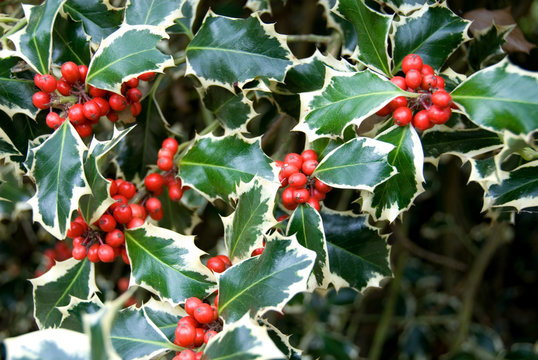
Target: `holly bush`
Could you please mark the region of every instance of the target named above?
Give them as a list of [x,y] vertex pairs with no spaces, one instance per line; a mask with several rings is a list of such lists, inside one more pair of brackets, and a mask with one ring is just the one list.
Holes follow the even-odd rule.
[[[325,23],[323,34],[285,34],[275,30],[270,0],[247,0],[243,17],[222,16],[196,0],[110,2],[98,0],[48,0],[38,5],[23,5],[23,17],[4,17],[0,59],[0,156],[2,161],[0,197],[2,217],[15,219],[27,210],[41,229],[41,236],[58,239],[43,273],[31,279],[35,320],[40,330],[4,340],[8,359],[78,359],[151,358],[198,359],[300,359],[302,351],[270,319],[301,295],[332,296],[351,290],[361,293],[392,276],[387,239],[392,226],[413,209],[418,197],[426,191],[424,164],[438,165],[443,154],[454,155],[471,166],[469,180],[484,190],[475,194],[494,227],[538,206],[538,151],[535,134],[538,129],[538,75],[510,63],[501,48],[510,29],[494,25],[470,37],[470,22],[455,14],[445,2],[326,0],[318,2]],[[291,50],[299,41],[316,45],[310,57],[298,58]],[[191,112],[174,111],[174,101]],[[461,344],[466,334],[464,330],[454,342]]]

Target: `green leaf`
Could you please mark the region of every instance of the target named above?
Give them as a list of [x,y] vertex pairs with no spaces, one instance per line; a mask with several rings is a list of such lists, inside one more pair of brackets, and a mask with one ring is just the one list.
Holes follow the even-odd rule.
[[291,64],[291,54],[282,36],[276,33],[273,25],[264,24],[258,17],[253,16],[246,19],[234,19],[217,15],[209,12],[199,30],[186,49],[187,61],[187,74],[195,75],[206,89],[210,84],[221,85],[232,90],[234,82],[240,85],[259,77],[264,77],[278,81],[283,81],[287,69]]
[[484,197],[484,205],[483,210],[489,207],[512,207],[516,208],[518,212],[526,208],[538,206],[538,160],[525,164],[509,172],[501,172],[502,183],[498,184],[494,184],[489,187]]
[[331,271],[333,275],[332,282],[337,289],[343,287],[353,287],[359,291],[370,286],[378,286],[381,279],[392,275],[390,268],[389,255],[389,248],[386,242],[386,236],[381,236],[377,230],[368,224],[368,215],[356,215],[350,212],[336,212],[325,208],[321,214],[323,220],[328,250]]
[[388,36],[393,16],[379,13],[369,8],[364,1],[348,0],[339,0],[337,11],[353,24],[357,34],[358,44],[356,58],[361,62],[374,70],[390,76],[389,57],[387,52]]
[[0,128],[0,159],[3,159],[10,156],[14,156],[21,155],[21,153],[20,153],[12,142],[8,135]]
[[315,252],[316,254],[316,260],[308,284],[309,289],[314,289],[318,287],[323,288],[327,288],[329,284],[330,278],[329,262],[327,250],[327,246],[321,217],[317,210],[308,205],[304,204],[297,207],[291,216],[289,220],[286,232],[287,236],[295,235],[300,245]]
[[84,163],[84,173],[91,191],[90,194],[82,196],[79,201],[79,208],[81,214],[88,224],[92,224],[97,221],[114,202],[110,195],[110,181],[104,178],[101,173],[101,169],[108,153],[134,128],[131,127],[120,132],[115,128],[111,139],[106,141],[100,141],[95,138],[93,138]]
[[319,4],[321,5],[327,20],[327,27],[335,30],[342,36],[342,51],[341,49],[342,56],[346,55],[349,56],[353,55],[357,47],[358,42],[357,38],[357,34],[352,23],[337,13],[336,8],[337,4],[337,0],[330,0],[328,1],[320,1]]
[[225,319],[226,323],[232,323],[239,320],[244,315],[249,313],[253,316],[271,309],[280,311],[285,304],[296,294],[307,289],[307,282],[315,260],[315,253],[299,245],[295,237],[287,238],[275,234],[267,241],[265,249],[260,256],[250,258],[233,266],[218,277],[219,289],[219,313]]
[[176,305],[193,296],[202,298],[209,294],[214,287],[213,276],[209,269],[201,263],[200,256],[206,253],[194,246],[194,237],[182,235],[167,229],[157,227],[149,223],[141,227],[125,231],[126,246],[131,265],[131,284],[134,283],[157,295],[163,300]]
[[366,138],[355,138],[338,147],[329,153],[320,163],[312,175],[332,187],[365,190],[372,191],[374,187],[385,181],[396,173],[395,168],[388,163],[388,154],[393,150],[394,145],[377,140]]
[[488,28],[481,31],[477,30],[469,44],[468,56],[468,60],[471,67],[476,70],[479,70],[499,60],[506,55],[501,46],[505,43],[507,37],[514,27],[514,25],[505,26],[494,24],[493,24]]
[[383,141],[394,145],[396,147],[388,154],[388,163],[396,168],[398,173],[393,176],[383,183],[375,187],[373,193],[365,191],[361,194],[363,199],[362,210],[366,211],[372,215],[376,221],[388,220],[390,222],[394,221],[401,213],[411,207],[415,198],[424,191],[422,184],[424,181],[423,170],[424,156],[421,144],[420,138],[415,130],[412,126],[400,126],[394,125],[375,138],[378,140]]
[[197,213],[197,209],[190,207],[183,202],[183,196],[180,202],[171,200],[165,187],[162,194],[158,198],[161,202],[162,208],[164,213],[163,217],[159,222],[159,226],[184,234],[191,234],[193,229],[201,222],[201,220]]
[[322,58],[322,56],[317,49],[316,53],[309,58],[300,60],[298,64],[292,66],[287,72],[284,81],[286,87],[293,93],[309,92],[321,89],[325,81],[326,65]]
[[181,350],[182,349],[174,345],[145,317],[142,309],[138,309],[134,307],[129,307],[119,312],[114,320],[111,335],[112,344],[117,353],[124,359],[136,359],[145,358],[150,359],[162,354],[169,349]]
[[197,10],[200,0],[182,0],[181,11],[181,17],[175,21],[175,25],[174,25],[167,29],[167,32],[171,33],[186,34],[191,40],[194,36],[192,29],[196,16]]
[[53,61],[57,64],[62,64],[69,61],[72,61],[78,64],[89,64],[90,60],[90,43],[88,37],[83,28],[82,23],[73,21],[68,18],[66,19],[58,17],[54,25],[53,38],[54,43],[53,54]]
[[248,0],[244,7],[250,9],[253,13],[257,13],[260,15],[267,13],[272,14],[272,10],[270,0]]
[[464,162],[474,157],[502,147],[502,142],[498,134],[480,128],[472,129],[452,129],[438,126],[436,128],[424,133],[422,137],[422,145],[424,149],[425,161],[429,162],[437,166],[441,156],[445,154],[449,154],[457,156]]
[[83,315],[97,312],[104,306],[98,296],[94,295],[93,297],[87,300],[78,298],[72,296],[68,305],[57,308],[62,314],[62,318],[59,327],[79,332],[84,332],[83,319]]
[[227,217],[223,217],[222,221],[224,225],[224,240],[229,257],[233,263],[237,261],[249,258],[253,250],[263,246],[263,236],[268,229],[277,223],[273,216],[275,196],[280,184],[273,182],[268,182],[261,178],[255,178],[248,183],[239,183],[236,193],[239,198],[235,211]]
[[129,2],[127,8],[126,6],[124,23],[132,25],[150,25],[163,28],[163,29],[173,25],[175,20],[181,16],[181,0],[164,1],[154,0],[138,0]]
[[275,181],[275,170],[271,159],[264,154],[260,146],[260,139],[247,139],[236,133],[221,137],[215,137],[211,135],[196,138],[193,145],[179,162],[179,173],[184,183],[198,190],[203,196],[212,201],[218,198],[228,202],[230,195],[234,193],[240,181],[249,182],[257,175],[271,181]]
[[470,120],[479,126],[498,133],[502,133],[507,130],[515,134],[523,134],[527,135],[538,130],[538,97],[535,96],[538,76],[535,72],[530,72],[519,68],[504,60],[496,65],[489,67],[474,74],[461,84],[451,93],[453,101],[457,103]]
[[41,74],[49,74],[52,54],[52,30],[55,19],[62,6],[66,0],[50,0],[38,6],[23,5],[23,9],[27,20],[27,25],[23,28],[8,38],[14,43],[16,50],[16,54],[24,60],[37,72]]
[[0,169],[0,219],[16,219],[22,211],[31,209],[27,202],[31,197],[33,193],[33,190],[29,184],[23,184],[23,175],[18,165],[11,162],[5,162]]
[[496,184],[500,183],[500,175],[494,157],[490,157],[483,159],[469,159],[471,166],[471,171],[468,182],[474,181],[478,183],[485,191],[492,184]]
[[118,29],[123,20],[123,10],[111,9],[101,0],[68,0],[62,9],[74,20],[78,22],[82,22],[85,32],[90,36],[93,43],[98,44],[105,38]]
[[16,113],[22,113],[33,118],[36,116],[38,109],[32,104],[32,96],[37,90],[32,80],[17,78],[11,74],[11,68],[19,63],[19,59],[14,57],[9,57],[0,59],[0,110],[6,113],[9,117],[13,117]]
[[128,25],[124,24],[118,30],[102,41],[89,66],[86,79],[86,83],[93,86],[120,94],[122,83],[145,72],[154,71],[162,72],[165,67],[174,66],[173,58],[159,51],[156,46],[161,39],[170,37],[166,32],[156,27],[144,25]]
[[29,150],[29,157],[25,166],[29,169],[28,175],[32,177],[36,184],[36,193],[28,202],[32,206],[34,221],[38,222],[50,233],[59,239],[63,239],[68,229],[72,213],[77,210],[79,198],[91,191],[88,185],[83,168],[83,154],[87,149],[79,136],[69,121],[65,121],[57,130],[40,145]]
[[89,360],[90,345],[86,334],[64,329],[46,329],[25,334],[17,337],[9,338],[4,340],[7,352],[7,359],[14,360],[27,360],[31,359],[50,360],[66,359],[73,360]]
[[62,262],[57,262],[48,272],[37,278],[30,280],[33,287],[34,309],[34,317],[39,328],[42,329],[52,327],[58,327],[62,321],[63,315],[59,308],[67,305],[71,302],[71,297],[75,297],[86,300],[91,298],[98,290],[95,283],[94,266],[87,258],[81,261],[71,258]]
[[422,57],[423,63],[432,66],[435,70],[439,70],[449,56],[464,42],[468,40],[467,31],[471,22],[463,19],[455,14],[447,7],[445,3],[436,3],[430,6],[426,4],[418,11],[407,17],[402,17],[400,21],[394,22],[395,31],[391,37],[394,48],[393,53],[394,66],[393,73],[398,72],[401,68],[402,59],[409,54],[416,54]]
[[419,9],[425,4],[430,4],[435,3],[435,0],[389,0],[383,3],[392,8],[396,12],[407,14]]
[[300,123],[293,129],[305,133],[310,142],[320,137],[328,137],[332,138],[343,137],[344,130],[353,123],[359,127],[363,120],[372,115],[397,96],[403,96],[407,94],[389,81],[368,70],[356,73],[350,72],[337,72],[327,68],[326,82],[322,90],[300,94],[301,100],[301,112]]
[[287,358],[276,346],[271,339],[266,328],[261,326],[246,315],[224,328],[221,332],[211,339],[204,351],[204,359],[213,360],[222,360],[226,359],[243,360],[278,360]]
[[296,360],[300,360],[301,358],[302,350],[298,349],[294,347],[290,344],[290,335],[286,335],[280,331],[277,327],[271,324],[267,319],[262,318],[258,319],[258,323],[263,326],[264,326],[267,331],[269,336],[278,349],[284,353],[288,357],[285,359]]
[[175,329],[177,328],[179,319],[187,315],[183,308],[178,306],[174,307],[165,302],[161,302],[152,298],[144,304],[143,309],[145,317],[163,333],[169,340],[173,341],[175,333]]
[[38,121],[35,121],[26,115],[20,114],[16,114],[12,119],[4,112],[0,111],[0,127],[7,135],[13,144],[23,156],[16,159],[19,162],[24,161],[24,157],[28,151],[28,147],[31,141],[39,137],[40,135],[49,134],[50,130],[43,119],[38,116]]
[[205,107],[213,113],[219,119],[226,130],[246,132],[248,122],[254,118],[257,114],[253,107],[253,102],[246,97],[242,92],[235,94],[224,88],[219,86],[211,86],[205,90],[202,99]]

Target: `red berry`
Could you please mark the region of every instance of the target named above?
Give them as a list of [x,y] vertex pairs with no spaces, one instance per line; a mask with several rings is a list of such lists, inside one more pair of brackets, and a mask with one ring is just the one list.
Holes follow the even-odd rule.
[[284,188],[284,187],[288,186],[288,178],[283,176],[282,171],[279,173],[280,188]]
[[110,107],[108,101],[101,97],[95,97],[92,101],[96,103],[99,108],[100,112],[100,116],[104,116],[108,114],[110,110]]
[[164,184],[164,179],[162,175],[158,173],[153,173],[147,175],[144,180],[144,183],[147,190],[153,192],[157,190],[162,188]]
[[186,312],[193,317],[194,311],[202,302],[199,298],[195,297],[191,297],[186,300],[185,305],[184,307]]
[[144,223],[144,219],[142,219],[137,217],[133,217],[127,224],[126,227],[127,229],[131,229],[142,226]]
[[194,342],[194,347],[198,347],[202,345],[204,342],[204,337],[205,333],[203,329],[201,328],[196,328],[196,334]]
[[130,107],[131,114],[135,117],[139,115],[141,113],[142,107],[140,103],[141,102],[133,102]]
[[127,204],[122,204],[118,206],[113,210],[113,215],[117,222],[121,224],[126,224],[133,218],[132,213],[131,207]]
[[40,91],[33,94],[32,99],[33,105],[40,109],[45,109],[49,108],[50,104],[50,96],[49,94],[45,92]]
[[303,161],[303,159],[300,154],[294,153],[290,153],[285,157],[284,162],[285,164],[292,165],[300,169]]
[[126,97],[129,101],[133,103],[135,102],[139,102],[142,97],[142,93],[138,88],[134,87],[135,88],[130,88],[126,93]]
[[422,110],[418,112],[417,112],[414,117],[412,121],[413,126],[418,130],[423,131],[433,126],[429,119],[428,114],[426,110]]
[[68,117],[71,123],[75,125],[77,125],[82,124],[86,122],[86,118],[84,114],[83,107],[83,105],[79,104],[74,104],[69,108],[68,113]]
[[82,217],[83,216],[77,216],[79,217],[75,218],[74,222],[76,222],[80,224],[84,227],[84,231],[85,233],[88,229],[88,226],[85,221]]
[[320,191],[315,188],[312,191],[312,197],[320,201],[324,200],[326,196],[326,193]]
[[436,88],[439,89],[444,89],[445,87],[445,81],[441,76],[437,76],[436,79]]
[[104,244],[99,245],[98,254],[99,259],[103,262],[111,262],[115,259],[115,254],[113,249],[110,245]]
[[407,84],[404,77],[400,76],[396,76],[391,79],[390,80],[390,81],[403,90],[407,90]]
[[98,221],[98,225],[102,231],[106,232],[110,232],[116,228],[116,221],[114,217],[108,214],[105,214],[100,217]]
[[129,204],[129,205],[131,208],[133,218],[139,218],[144,220],[145,219],[147,215],[146,211],[144,207],[138,204]]
[[60,94],[64,96],[69,96],[70,94],[71,88],[72,88],[70,84],[62,77],[57,83],[57,89]]
[[410,54],[406,56],[405,56],[403,60],[402,61],[402,72],[407,73],[412,69],[419,71],[421,70],[423,66],[423,62],[420,56],[419,56],[415,54]]
[[156,75],[155,72],[147,72],[138,76],[138,79],[145,81],[151,81],[155,76]]
[[275,162],[276,167],[281,168],[283,167],[284,163],[285,162],[281,161],[278,160],[276,161]]
[[127,277],[122,277],[118,279],[117,284],[118,290],[123,293],[124,292],[129,288],[129,278]]
[[107,178],[108,182],[109,180],[110,182],[109,194],[111,197],[117,194],[118,189],[118,185],[116,183],[113,179]]
[[414,69],[411,69],[406,75],[405,77],[406,83],[409,88],[414,89],[418,88],[421,84],[422,80],[422,76],[420,72]]
[[62,75],[66,81],[72,84],[74,83],[80,79],[80,73],[77,65],[73,62],[70,61],[65,63],[61,66],[61,71]]
[[158,212],[162,210],[162,206],[160,200],[154,197],[149,197],[151,198],[148,198],[145,204],[145,207],[147,211],[150,215]]
[[310,194],[308,190],[303,188],[301,189],[295,189],[294,192],[294,196],[295,202],[300,204],[303,203],[307,202],[310,197]]
[[321,192],[326,193],[332,190],[332,188],[321,181],[317,179],[316,180],[314,185],[317,190]]
[[216,306],[215,305],[211,305],[211,307],[213,315],[213,319],[212,319],[213,321],[217,320],[219,316],[218,315],[218,310]]
[[407,99],[403,96],[398,96],[389,103],[389,108],[393,111],[398,108],[407,106]]
[[80,80],[81,82],[85,82],[86,76],[88,71],[88,67],[86,65],[82,64],[83,65],[79,65],[78,68]]
[[44,75],[36,74],[34,78],[34,82],[36,86],[45,92],[50,93],[55,91],[57,87],[57,81],[55,77],[54,79],[54,76],[47,74]]
[[450,104],[452,100],[451,96],[446,92],[443,90],[438,90],[433,93],[431,97],[432,103],[438,106],[443,107],[448,107]]
[[195,327],[187,323],[182,324],[178,325],[175,331],[175,338],[174,343],[180,346],[185,347],[191,346],[193,343],[196,335],[196,331]]
[[120,252],[121,257],[125,264],[130,265],[130,261],[125,247],[121,247]]
[[446,123],[449,119],[451,115],[451,108],[449,107],[441,107],[436,105],[432,105],[427,111],[430,122],[434,124],[442,124]]
[[203,351],[198,351],[196,354],[195,360],[202,360],[203,355]]
[[107,92],[107,91],[102,89],[96,88],[90,85],[89,88],[89,92],[91,96],[95,98],[98,97],[104,98],[106,96]]
[[285,189],[282,194],[282,201],[285,207],[287,205],[291,206],[295,204],[294,193],[294,189],[291,187],[289,187]]
[[69,230],[67,232],[67,237],[72,238],[80,237],[84,232],[85,230],[82,224],[74,221],[72,222],[71,222]]
[[161,220],[163,218],[164,214],[163,210],[162,209],[157,212],[149,214],[151,218],[157,221]]
[[320,210],[320,205],[318,199],[314,198],[316,197],[311,196],[308,200],[307,203],[309,204],[315,209],[319,212]]
[[289,217],[289,215],[285,214],[283,215],[282,215],[276,218],[277,223],[278,222],[281,222],[287,220]]
[[166,148],[160,148],[158,152],[158,158],[165,157],[173,158],[174,154],[170,149]]
[[213,311],[210,305],[208,304],[203,303],[198,305],[194,311],[194,318],[201,324],[206,324],[212,321],[213,321]]
[[[285,163],[282,168],[280,172],[281,173],[283,178],[287,178],[291,175],[300,171],[300,167],[299,167]],[[301,164],[302,166],[302,161]]]
[[101,109],[98,104],[94,101],[90,100],[83,105],[83,113],[86,119],[87,118],[90,122],[94,123],[98,121],[101,115]]
[[210,330],[206,332],[204,336],[204,343],[206,343],[207,344],[212,337],[218,334],[217,333],[217,332],[213,330]]
[[87,256],[89,260],[89,261],[95,263],[99,261],[99,255],[98,253],[100,246],[99,244],[94,244],[88,249]]
[[226,268],[228,268],[232,266],[232,262],[231,261],[228,257],[229,256],[224,255],[220,254],[222,255],[218,255],[215,257],[219,259],[225,264]]
[[[109,209],[112,211],[117,207],[121,205],[122,204],[128,204],[128,201],[126,197],[125,199],[125,196],[118,194],[115,195],[111,197],[116,201],[111,205],[110,205]],[[117,181],[116,184],[118,184]],[[119,184],[118,187],[119,189]]]
[[393,114],[393,119],[396,124],[400,126],[404,126],[410,123],[413,117],[412,111],[407,107],[403,106],[405,107],[400,107],[395,110]]
[[173,201],[178,201],[182,198],[183,192],[181,186],[175,185],[175,184],[168,187],[168,192],[169,198]]
[[116,111],[123,111],[127,106],[127,102],[126,98],[120,95],[116,94],[112,94],[109,99],[109,104],[111,108],[112,109]]
[[164,171],[168,171],[172,169],[174,165],[173,162],[172,158],[168,157],[160,157],[162,158],[158,158],[157,164],[160,170]]
[[424,76],[429,74],[433,75],[434,73],[434,72],[433,68],[429,65],[427,64],[423,64],[421,71],[421,74]]
[[81,245],[76,245],[78,246],[74,246],[72,252],[72,256],[77,260],[81,260],[85,258],[86,256],[86,249],[85,247]]
[[78,236],[78,237],[73,238],[73,243],[72,241],[73,247],[79,246],[82,246],[84,242],[84,238],[82,236]]
[[303,162],[309,160],[318,160],[318,156],[316,152],[313,150],[309,149],[302,152],[301,157],[303,161]]
[[[193,316],[189,315],[183,317],[178,321],[178,325],[180,325],[183,323],[187,323],[192,326],[196,328],[200,326],[200,324],[195,320]],[[194,310],[201,302],[199,303],[197,303],[196,306],[193,310],[194,312]]]
[[193,350],[188,349],[184,349],[186,350],[181,351],[178,355],[173,358],[173,360],[196,360],[196,355]]
[[263,253],[264,249],[262,246],[261,248],[257,248],[252,251],[251,255],[252,257],[255,256],[261,255]]
[[119,118],[118,114],[113,111],[109,111],[107,115],[106,115],[109,121],[113,122],[113,123],[117,121]]
[[83,138],[88,137],[92,135],[92,129],[91,124],[87,123],[82,123],[84,124],[79,124],[74,126],[78,134]]
[[164,148],[168,149],[174,154],[176,153],[178,148],[178,144],[176,140],[173,138],[166,138],[162,143],[162,148]]
[[58,114],[54,112],[50,112],[46,117],[46,122],[47,126],[53,129],[57,129],[62,124],[65,119],[61,118]]
[[136,78],[132,78],[126,82],[125,83],[128,87],[132,88],[136,88],[139,84],[139,80]]
[[301,170],[305,175],[310,176],[314,172],[318,165],[318,161],[316,160],[311,159],[304,162],[303,162]]
[[388,104],[376,112],[376,115],[381,116],[386,116],[390,114],[391,112],[391,110]]
[[209,259],[207,263],[207,267],[212,271],[217,273],[221,273],[225,271],[226,270],[226,266],[224,262],[220,259],[216,257],[213,257]]
[[307,177],[302,173],[298,172],[289,176],[288,181],[289,185],[294,188],[301,188],[305,186],[307,182]]
[[118,191],[119,194],[124,196],[128,199],[131,199],[136,193],[136,188],[132,183],[128,181],[125,181],[119,186]]
[[124,244],[125,242],[125,238],[124,234],[121,230],[117,229],[115,229],[110,232],[108,232],[105,238],[105,242],[112,247],[118,247]]
[[434,75],[429,74],[427,75],[426,75],[422,78],[421,87],[424,90],[428,91],[432,88],[435,88],[437,83],[437,77]]

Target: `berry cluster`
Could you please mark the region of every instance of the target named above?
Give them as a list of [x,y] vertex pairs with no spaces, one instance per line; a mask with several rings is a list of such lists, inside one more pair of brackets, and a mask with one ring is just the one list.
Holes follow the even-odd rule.
[[333,189],[319,180],[311,176],[318,164],[317,155],[314,150],[304,150],[301,155],[294,153],[290,153],[285,157],[284,161],[276,161],[276,165],[281,168],[279,178],[282,188],[285,188],[282,194],[283,205],[290,210],[294,210],[300,204],[307,203],[319,211],[320,207],[319,201],[325,199],[326,193]]
[[[208,343],[210,338],[216,335],[222,328],[222,323],[219,319],[217,307],[218,305],[218,295],[215,299],[215,305],[210,305],[195,297],[187,299],[184,306],[185,310],[188,315],[181,318],[178,322],[175,332],[174,344],[182,347],[193,348],[197,348]],[[185,349],[176,355],[172,360],[198,360],[202,358],[204,352],[200,351],[196,353],[190,349]]]
[[420,96],[413,98],[407,98],[400,95],[376,113],[380,116],[385,116],[391,113],[394,121],[397,125],[402,126],[408,125],[411,122],[416,129],[423,131],[432,127],[436,124],[443,124],[448,121],[451,115],[451,110],[452,98],[444,89],[445,84],[444,79],[440,76],[436,76],[432,67],[424,63],[419,55],[409,54],[402,60],[402,67],[405,77],[399,76],[393,77],[390,81],[392,82],[403,90],[420,94]]
[[[92,125],[97,123],[102,116],[106,116],[111,122],[115,122],[119,119],[118,112],[125,110],[129,105],[131,114],[136,117],[140,114],[142,93],[138,88],[139,80],[150,81],[155,76],[154,72],[145,73],[122,84],[121,95],[90,86],[87,93],[85,81],[88,70],[87,65],[77,65],[73,62],[66,62],[61,67],[62,76],[58,81],[52,74],[35,74],[34,83],[41,91],[36,92],[32,98],[33,103],[37,108],[50,110],[46,117],[46,124],[53,129],[57,128],[65,121],[66,115],[81,137],[89,137],[92,133]],[[53,108],[59,109],[60,113],[53,112]]]
[[232,266],[232,263],[230,259],[225,255],[218,255],[214,257],[211,257],[208,261],[206,266],[212,271],[215,273],[221,273],[225,271],[227,269]]
[[168,138],[163,141],[161,149],[159,149],[158,156],[157,164],[160,170],[165,171],[169,171],[173,169],[174,165],[173,159],[178,149],[178,144],[176,140],[172,138]]

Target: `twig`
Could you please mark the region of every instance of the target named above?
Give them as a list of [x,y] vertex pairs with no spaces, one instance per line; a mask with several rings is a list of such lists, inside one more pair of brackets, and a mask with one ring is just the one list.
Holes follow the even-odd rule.
[[321,35],[309,34],[296,34],[294,35],[287,35],[287,41],[292,42],[306,42],[325,43],[329,43],[333,40],[332,36]]

